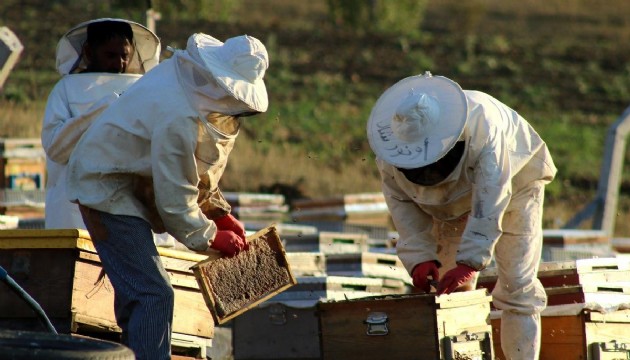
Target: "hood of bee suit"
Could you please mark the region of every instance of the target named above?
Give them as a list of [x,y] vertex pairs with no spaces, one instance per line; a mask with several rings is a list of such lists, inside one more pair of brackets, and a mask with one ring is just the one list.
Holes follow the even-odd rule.
[[[211,113],[218,113],[226,115],[236,115],[245,113],[260,112],[256,107],[226,89],[209,68],[207,64],[203,59],[199,51],[206,51],[210,48],[223,46],[224,43],[206,34],[196,34],[189,37],[186,50],[177,50],[171,58],[175,63],[179,80],[185,90],[192,107],[197,110],[201,118],[206,118]],[[265,99],[267,94],[264,92]]]
[[64,34],[58,43],[56,54],[56,68],[61,75],[66,75],[81,72],[87,65],[82,55],[83,46],[87,38],[87,28],[89,24],[106,21],[118,21],[127,23],[132,27],[134,53],[131,61],[127,69],[127,73],[144,74],[158,64],[161,50],[161,46],[160,41],[156,34],[144,26],[135,22],[123,19],[111,18],[102,18],[84,22],[74,27]]

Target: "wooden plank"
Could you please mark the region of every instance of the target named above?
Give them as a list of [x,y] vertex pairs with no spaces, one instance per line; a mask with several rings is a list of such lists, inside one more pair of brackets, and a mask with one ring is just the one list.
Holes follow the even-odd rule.
[[78,319],[91,319],[88,324],[108,323],[116,323],[114,312],[114,289],[99,263],[90,261],[77,261],[72,290],[72,298],[71,311],[79,315]]
[[586,322],[585,325],[586,336],[589,344],[595,342],[604,342],[615,341],[620,344],[630,344],[630,323],[612,323],[590,322]]
[[485,289],[476,290],[461,292],[456,292],[452,293],[447,296],[436,296],[435,299],[436,306],[443,309],[448,308],[458,307],[476,304],[490,303],[492,297],[488,295]]
[[175,293],[175,304],[173,322],[173,331],[179,333],[207,338],[214,338],[214,321],[207,307],[202,294],[198,291],[194,291],[188,288],[176,288]]
[[630,323],[630,309],[623,309],[619,310],[605,313],[595,311],[591,311],[587,313],[588,319],[592,322],[607,322],[605,323],[613,322],[626,323]]
[[[80,229],[8,229],[6,230],[0,230],[0,244],[3,244],[5,240],[21,239],[26,241],[36,239],[45,239],[47,242],[57,238],[70,238],[74,239],[79,238],[90,240],[89,234],[86,230]],[[11,247],[3,246],[3,248],[9,248]]]

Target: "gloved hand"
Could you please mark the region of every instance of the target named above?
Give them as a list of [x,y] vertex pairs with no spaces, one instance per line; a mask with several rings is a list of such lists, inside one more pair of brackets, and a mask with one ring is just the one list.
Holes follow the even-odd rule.
[[219,230],[216,234],[214,239],[210,245],[210,248],[214,249],[224,254],[229,257],[232,257],[240,252],[249,248],[249,245],[246,240],[239,236],[235,232],[228,230]]
[[444,294],[448,294],[452,292],[459,287],[463,285],[472,279],[477,271],[477,270],[466,265],[462,264],[458,264],[455,268],[448,271],[441,280],[438,287],[437,291],[438,295]]
[[228,214],[224,216],[214,220],[215,223],[219,231],[224,231],[226,230],[234,232],[235,234],[245,240],[246,237],[245,232],[244,225],[239,221],[231,214]]
[[[430,293],[431,284],[429,280],[438,281],[439,275],[438,267],[436,262],[432,260],[433,261],[427,261],[416,265],[412,271],[412,277],[414,286],[422,290],[426,293]],[[428,279],[430,275],[433,279]]]

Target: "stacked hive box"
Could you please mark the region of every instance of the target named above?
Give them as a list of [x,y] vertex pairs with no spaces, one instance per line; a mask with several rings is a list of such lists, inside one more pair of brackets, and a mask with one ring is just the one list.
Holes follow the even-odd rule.
[[276,295],[272,298],[233,319],[232,326],[233,355],[235,359],[321,359],[319,319],[317,313],[317,305],[320,301],[333,300],[355,299],[386,294],[403,294],[409,291],[410,278],[395,255],[370,251],[370,234],[364,232],[323,231],[318,228],[313,232],[311,224],[287,227],[285,233],[280,233],[291,269],[296,276],[297,284]]
[[494,360],[493,353],[491,330],[489,322],[490,298],[484,289],[439,296],[433,294],[413,295],[397,295],[349,300],[319,302],[318,307],[320,319],[322,359],[467,359]]
[[[99,258],[86,231],[75,229],[53,230],[17,230],[0,230],[0,264],[41,306],[59,332],[82,334],[108,339],[118,339],[121,330],[116,324],[113,305],[114,297],[112,286],[102,270]],[[211,345],[214,332],[214,323],[190,267],[207,257],[193,253],[157,248],[175,291],[175,301],[172,348],[175,354],[191,354],[204,357],[207,347]],[[10,296],[10,289],[2,282],[0,291],[0,328],[23,330],[43,330],[33,310],[18,296]]]
[[287,216],[289,208],[285,201],[284,195],[274,194],[240,193],[227,192],[223,194],[226,200],[232,206],[232,213],[242,221],[259,225],[264,224],[260,228],[264,227],[271,222],[282,222]]
[[546,262],[552,262],[585,259],[596,257],[607,257],[614,256],[615,251],[611,245],[610,237],[602,230],[555,229],[543,230],[543,247],[542,260]]
[[390,226],[390,217],[384,197],[382,193],[361,193],[357,194],[352,194],[331,198],[294,200],[291,204],[292,209],[291,214],[292,221],[303,222],[323,221],[330,222],[343,222],[353,224]]
[[43,211],[45,199],[46,165],[45,153],[39,139],[0,139],[0,208],[2,213],[8,215],[14,215],[26,218],[32,218],[43,217]]
[[[609,258],[583,259],[564,262],[549,262],[541,264],[538,276],[548,295],[548,307],[542,312],[542,330],[541,359],[630,359],[630,286],[628,282],[630,278],[630,258]],[[493,312],[492,322],[496,359],[505,359],[500,347],[500,331],[501,327],[500,312]],[[496,282],[496,269],[486,269],[480,275],[478,286],[491,290]]]

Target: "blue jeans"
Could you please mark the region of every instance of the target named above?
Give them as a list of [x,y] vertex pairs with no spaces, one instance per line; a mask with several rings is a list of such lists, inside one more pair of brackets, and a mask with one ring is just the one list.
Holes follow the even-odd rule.
[[113,286],[115,295],[114,307],[117,323],[122,329],[122,342],[133,350],[138,360],[165,360],[171,358],[171,338],[174,303],[174,292],[155,245],[149,222],[137,217],[111,214],[80,206],[82,216],[105,271]]

